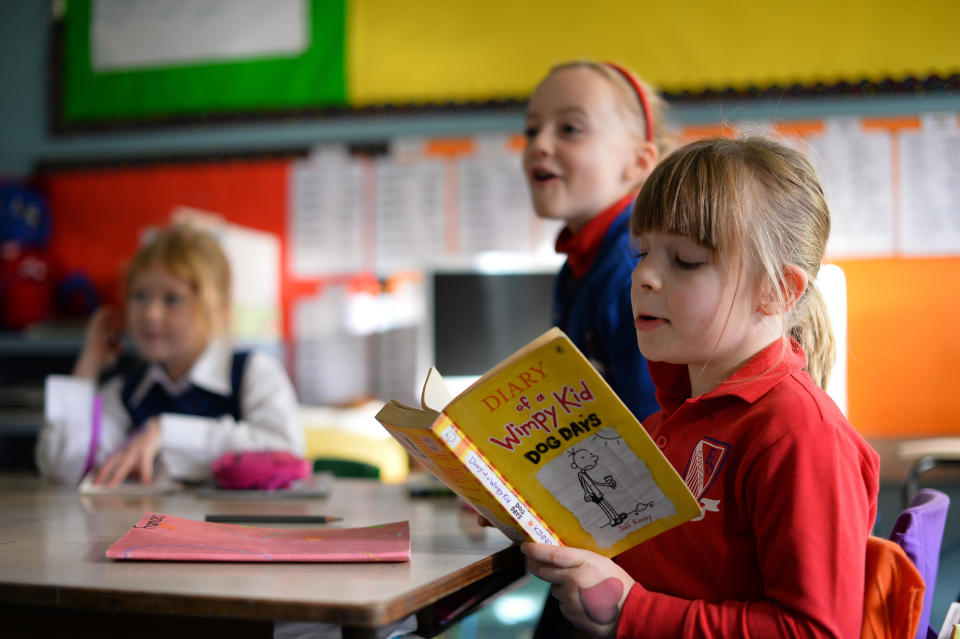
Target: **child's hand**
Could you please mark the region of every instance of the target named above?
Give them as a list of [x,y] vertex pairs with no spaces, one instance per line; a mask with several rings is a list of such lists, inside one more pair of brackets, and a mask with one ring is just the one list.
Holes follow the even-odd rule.
[[115,487],[129,476],[133,474],[137,474],[144,485],[152,483],[154,460],[158,453],[160,444],[160,424],[157,416],[149,419],[137,433],[128,441],[126,445],[107,460],[98,470],[92,483],[97,484],[105,483],[111,488]]
[[74,369],[74,375],[91,379],[96,379],[100,373],[115,362],[122,348],[121,337],[124,326],[122,315],[110,307],[99,307],[93,315],[87,325],[83,349]]
[[611,560],[592,552],[581,549],[526,542],[521,545],[521,550],[527,558],[526,567],[531,574],[552,584],[551,593],[558,601],[561,612],[577,628],[592,636],[614,638],[623,604],[629,591],[635,582],[627,573]]

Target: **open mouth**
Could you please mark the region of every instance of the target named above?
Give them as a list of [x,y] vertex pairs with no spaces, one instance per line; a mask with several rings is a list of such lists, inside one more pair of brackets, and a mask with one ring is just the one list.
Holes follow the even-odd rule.
[[531,173],[532,181],[539,182],[544,182],[557,177],[558,176],[554,173],[544,169],[534,169]]
[[655,316],[642,314],[638,314],[635,318],[635,326],[637,330],[651,330],[667,323],[667,320]]

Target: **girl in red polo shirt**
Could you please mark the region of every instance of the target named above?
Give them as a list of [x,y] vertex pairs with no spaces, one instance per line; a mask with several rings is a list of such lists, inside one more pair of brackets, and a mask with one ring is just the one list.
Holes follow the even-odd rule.
[[813,168],[800,153],[772,141],[757,139],[709,139],[686,146],[661,161],[639,193],[630,226],[640,260],[633,274],[631,295],[637,342],[649,362],[662,409],[643,424],[701,502],[701,516],[621,554],[613,561],[582,549],[523,544],[530,572],[549,582],[562,612],[575,627],[599,637],[690,638],[859,637],[862,620],[866,541],[876,517],[879,459],[823,391],[833,356],[833,340],[823,299],[814,283],[824,252],[830,225],[829,211]]
[[522,160],[535,211],[540,218],[561,220],[566,224],[555,245],[568,259],[558,275],[554,297],[553,323],[565,331],[641,421],[658,409],[645,359],[632,345],[635,340],[629,301],[630,274],[637,262],[629,243],[629,209],[638,190],[669,144],[659,96],[626,69],[617,65],[584,61],[566,63],[553,68],[532,94],[527,107],[525,130],[527,142]]

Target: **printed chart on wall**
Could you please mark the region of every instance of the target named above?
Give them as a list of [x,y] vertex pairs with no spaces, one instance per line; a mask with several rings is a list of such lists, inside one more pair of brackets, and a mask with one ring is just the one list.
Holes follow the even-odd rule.
[[960,255],[960,114],[952,111],[898,118],[843,117],[801,122],[734,122],[722,128],[692,127],[681,132],[682,138],[691,139],[713,133],[741,133],[772,134],[783,139],[805,153],[817,169],[830,207],[832,224],[827,253],[830,259],[942,256]]
[[350,156],[345,145],[319,146],[308,158],[296,161],[290,176],[290,272],[300,277],[313,277],[367,270],[383,275],[402,269],[420,268],[430,260],[446,256],[463,256],[495,251],[551,256],[558,224],[534,216],[520,164],[520,143],[515,135],[490,135],[452,140],[409,138],[389,141],[389,152],[381,157]]

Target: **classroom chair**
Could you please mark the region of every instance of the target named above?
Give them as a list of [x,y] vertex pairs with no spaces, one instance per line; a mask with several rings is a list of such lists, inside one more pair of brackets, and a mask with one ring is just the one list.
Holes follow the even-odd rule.
[[319,458],[314,460],[313,467],[314,472],[321,472],[325,471],[332,472],[335,477],[380,479],[380,471],[379,467],[362,461],[338,458]]
[[915,639],[936,639],[939,630],[930,627],[930,617],[933,596],[937,578],[941,546],[950,502],[949,496],[938,490],[926,488],[918,491],[908,506],[898,517],[889,536],[890,540],[901,546],[921,574],[926,586],[923,609]]

